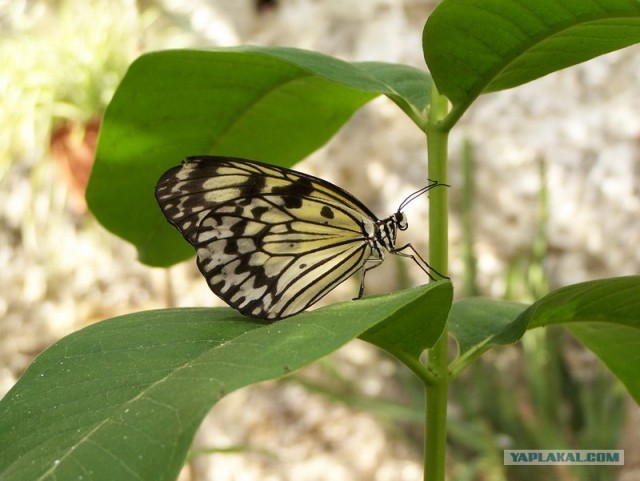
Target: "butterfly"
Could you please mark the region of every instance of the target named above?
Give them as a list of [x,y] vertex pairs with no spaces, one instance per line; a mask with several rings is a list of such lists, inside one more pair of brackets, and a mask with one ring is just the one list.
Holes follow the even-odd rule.
[[434,181],[406,198],[395,213],[380,220],[359,200],[343,189],[325,180],[292,170],[242,158],[211,156],[193,156],[164,173],[156,184],[155,195],[161,209],[168,220],[196,250],[198,267],[212,291],[229,305],[245,315],[268,320],[276,320],[295,315],[312,305],[356,272],[362,272],[358,299],[363,295],[365,273],[383,263],[385,252],[412,258],[431,279],[435,280],[431,272],[438,274],[417,252],[410,243],[400,247],[395,246],[397,231],[409,227],[403,208],[418,196],[441,184]]

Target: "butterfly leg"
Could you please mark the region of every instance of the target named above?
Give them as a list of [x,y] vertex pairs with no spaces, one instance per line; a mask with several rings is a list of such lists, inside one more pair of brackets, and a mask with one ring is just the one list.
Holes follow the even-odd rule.
[[[419,265],[422,270],[426,273],[431,280],[436,281],[437,279],[433,276],[431,272],[435,273],[438,276],[443,279],[450,279],[449,277],[444,275],[439,272],[428,263],[414,248],[411,243],[409,243],[392,251],[392,253],[400,256],[410,258]],[[410,249],[411,253],[403,252]]]
[[362,266],[361,273],[361,281],[357,297],[356,297],[351,300],[356,300],[361,299],[364,293],[365,281],[365,276],[368,271],[373,269],[379,266],[383,261],[383,259],[371,259]]

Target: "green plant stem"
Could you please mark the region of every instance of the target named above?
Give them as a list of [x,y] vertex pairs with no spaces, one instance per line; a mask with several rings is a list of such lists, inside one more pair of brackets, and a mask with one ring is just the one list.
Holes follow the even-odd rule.
[[[440,338],[428,354],[427,368],[432,374],[432,382],[425,384],[425,452],[424,481],[444,481],[445,477],[447,400],[449,383],[448,362],[448,332],[446,327]],[[429,261],[436,270],[444,275],[448,274],[448,187],[431,190],[429,198]],[[448,131],[440,128],[440,122],[447,115],[448,105],[446,98],[440,96],[434,84],[427,132],[429,178],[442,183],[447,183],[447,153]]]
[[463,146],[462,159],[462,179],[463,183],[461,187],[461,217],[463,233],[462,242],[462,256],[464,264],[464,269],[462,283],[462,297],[469,297],[478,295],[476,284],[477,270],[474,249],[474,213],[473,208],[475,181],[474,164],[475,160],[473,146],[469,138],[465,138]]

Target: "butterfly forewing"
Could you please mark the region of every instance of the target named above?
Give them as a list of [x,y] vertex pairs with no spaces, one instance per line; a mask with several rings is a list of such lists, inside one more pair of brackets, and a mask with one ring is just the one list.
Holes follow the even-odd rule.
[[191,157],[181,166],[169,170],[161,178],[156,187],[156,197],[166,217],[196,249],[199,268],[215,293],[243,314],[266,319],[277,319],[293,315],[305,309],[363,267],[367,261],[380,259],[379,250],[372,241],[377,219],[362,203],[345,191],[323,180],[297,172],[242,159],[219,157]]

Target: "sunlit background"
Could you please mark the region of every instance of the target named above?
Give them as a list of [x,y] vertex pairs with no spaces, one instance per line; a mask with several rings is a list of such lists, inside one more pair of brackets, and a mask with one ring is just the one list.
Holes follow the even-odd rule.
[[[8,391],[35,356],[59,338],[87,324],[132,311],[176,305],[219,305],[190,261],[167,271],[138,264],[133,248],[104,230],[88,212],[84,199],[102,113],[129,64],[143,52],[160,49],[250,44],[291,46],[316,50],[348,60],[378,60],[424,66],[420,45],[422,27],[435,2],[427,0],[189,0],[76,0],[42,1],[0,0],[0,379],[0,396]],[[520,88],[483,97],[466,115],[451,137],[452,273],[457,296],[484,295],[528,302],[561,285],[599,278],[640,272],[640,48],[632,47],[549,76]],[[181,474],[181,480],[421,480],[421,390],[406,371],[368,345],[354,342],[328,359],[285,380],[245,389],[224,399],[207,418],[194,446],[197,450]],[[560,480],[640,480],[640,412],[619,383],[587,352],[561,330],[532,331],[521,344],[489,354],[458,381],[451,396],[449,472],[452,480],[530,479],[532,471],[504,471],[502,448],[549,449],[552,442],[579,448],[625,449],[625,468],[614,472],[563,468],[560,473],[539,472]],[[379,98],[356,114],[335,139],[304,162],[300,168],[346,187],[380,215],[388,215],[408,193],[422,186],[426,153],[422,133],[390,102]],[[367,277],[367,292],[380,292],[424,281],[420,271],[396,258]],[[408,208],[410,227],[406,237],[425,253],[425,201]],[[350,299],[358,283],[345,283],[328,301]]]

